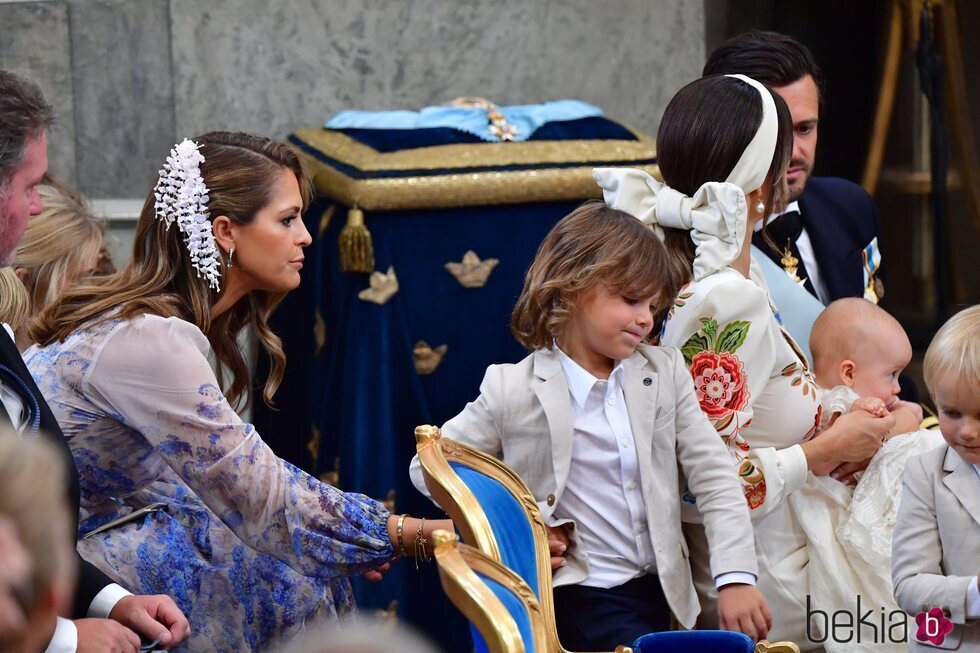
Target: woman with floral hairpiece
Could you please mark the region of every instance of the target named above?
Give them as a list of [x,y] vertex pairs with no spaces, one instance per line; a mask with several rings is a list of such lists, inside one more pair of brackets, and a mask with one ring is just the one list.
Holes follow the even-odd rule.
[[[771,640],[793,640],[805,650],[820,646],[808,639],[806,599],[813,584],[841,583],[859,592],[844,576],[847,560],[840,560],[840,578],[808,576],[808,540],[803,524],[809,516],[797,514],[788,498],[805,484],[811,470],[831,460],[864,460],[878,449],[892,418],[875,418],[862,411],[845,416],[813,440],[820,408],[807,360],[780,324],[760,272],[750,262],[751,230],[785,201],[785,174],[792,148],[791,118],[783,100],[766,86],[743,75],[707,76],[684,87],[668,104],[657,135],[658,161],[663,183],[636,169],[597,169],[594,174],[609,205],[640,218],[665,239],[680,292],[665,318],[660,345],[679,347],[692,373],[699,402],[730,450],[730,463],[735,465],[753,518],[760,573],[758,585],[772,609]],[[710,618],[716,594],[709,575],[704,527],[689,492],[682,510],[703,615]]]
[[[299,285],[304,249],[312,240],[301,218],[312,188],[300,155],[290,146],[245,134],[216,132],[176,145],[141,213],[131,262],[116,274],[69,290],[33,324],[31,333],[38,345],[26,352],[28,364],[70,442],[79,470],[82,498],[79,549],[83,556],[130,590],[171,595],[187,615],[193,632],[186,646],[193,651],[261,650],[318,620],[334,618],[355,609],[348,577],[359,574],[377,577],[397,552],[423,555],[433,529],[452,525],[391,515],[379,502],[326,485],[275,456],[251,425],[243,422],[233,409],[249,392],[249,375],[238,335],[249,326],[273,363],[263,396],[269,402],[281,379],[285,358],[279,341],[266,321],[285,293]],[[212,371],[209,354],[216,358],[218,373]]]

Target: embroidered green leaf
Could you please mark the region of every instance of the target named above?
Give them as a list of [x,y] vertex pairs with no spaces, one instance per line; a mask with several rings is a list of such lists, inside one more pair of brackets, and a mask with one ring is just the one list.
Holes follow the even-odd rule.
[[717,340],[716,352],[735,352],[744,342],[750,326],[750,322],[746,321],[736,321],[725,326]]
[[791,386],[795,387],[799,386],[802,382],[802,378],[798,377],[794,378],[791,382]]
[[689,365],[695,355],[702,351],[708,350],[710,346],[708,339],[698,331],[691,336],[681,348],[681,352],[686,361]]
[[700,320],[703,325],[702,332],[707,338],[710,343],[714,343],[716,337],[718,324],[716,320],[712,318],[701,318]]
[[788,365],[781,370],[781,375],[785,377],[786,376],[790,376],[794,373],[797,368],[797,363],[794,362]]
[[739,475],[742,477],[747,477],[752,475],[755,471],[755,466],[747,459],[742,461],[739,471]]
[[734,414],[730,414],[719,420],[715,424],[715,428],[718,432],[724,430],[730,425],[734,418]]

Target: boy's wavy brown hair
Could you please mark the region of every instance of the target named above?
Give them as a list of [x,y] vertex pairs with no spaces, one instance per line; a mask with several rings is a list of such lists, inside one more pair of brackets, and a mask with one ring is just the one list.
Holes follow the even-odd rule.
[[523,289],[512,314],[511,329],[516,339],[530,351],[551,347],[554,340],[560,336],[577,300],[592,289],[602,285],[610,292],[634,299],[656,296],[658,305],[664,309],[678,292],[667,271],[665,246],[651,229],[629,214],[610,208],[602,201],[589,201],[578,207],[554,226],[542,243],[526,275]]

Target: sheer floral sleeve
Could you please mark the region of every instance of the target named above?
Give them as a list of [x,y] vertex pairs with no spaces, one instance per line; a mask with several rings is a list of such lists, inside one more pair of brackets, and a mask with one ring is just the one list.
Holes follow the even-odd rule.
[[799,443],[813,436],[820,411],[815,384],[803,357],[783,333],[771,308],[765,290],[729,268],[682,289],[671,310],[662,335],[662,345],[679,348],[690,370],[700,405],[726,444],[736,466],[741,484],[754,518],[768,513],[788,494],[804,484],[808,470],[805,456]]
[[379,503],[363,495],[343,492],[312,477],[275,455],[251,425],[242,421],[223,396],[207,357],[208,341],[194,325],[180,320],[148,316],[121,323],[95,353],[83,378],[83,392],[145,438],[148,444],[223,522],[252,548],[280,559],[304,575],[319,578],[349,576],[379,565],[394,555],[387,534],[388,511]]

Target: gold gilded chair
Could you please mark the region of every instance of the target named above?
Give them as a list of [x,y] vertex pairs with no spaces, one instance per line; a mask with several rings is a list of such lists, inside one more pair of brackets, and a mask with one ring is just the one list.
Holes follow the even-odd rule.
[[[452,519],[464,542],[470,545],[464,551],[474,548],[521,579],[528,591],[543,629],[543,643],[534,650],[550,653],[567,653],[558,640],[554,611],[552,579],[546,527],[534,496],[519,476],[498,459],[444,437],[436,426],[423,425],[415,428],[416,444],[426,486],[434,500]],[[671,631],[643,636],[634,643],[637,653],[664,653],[668,651],[704,651],[750,653],[799,653],[798,646],[788,642],[771,643],[764,641],[756,643],[743,635],[721,631]],[[482,634],[480,623],[462,610]],[[450,598],[460,607],[451,593]]]

